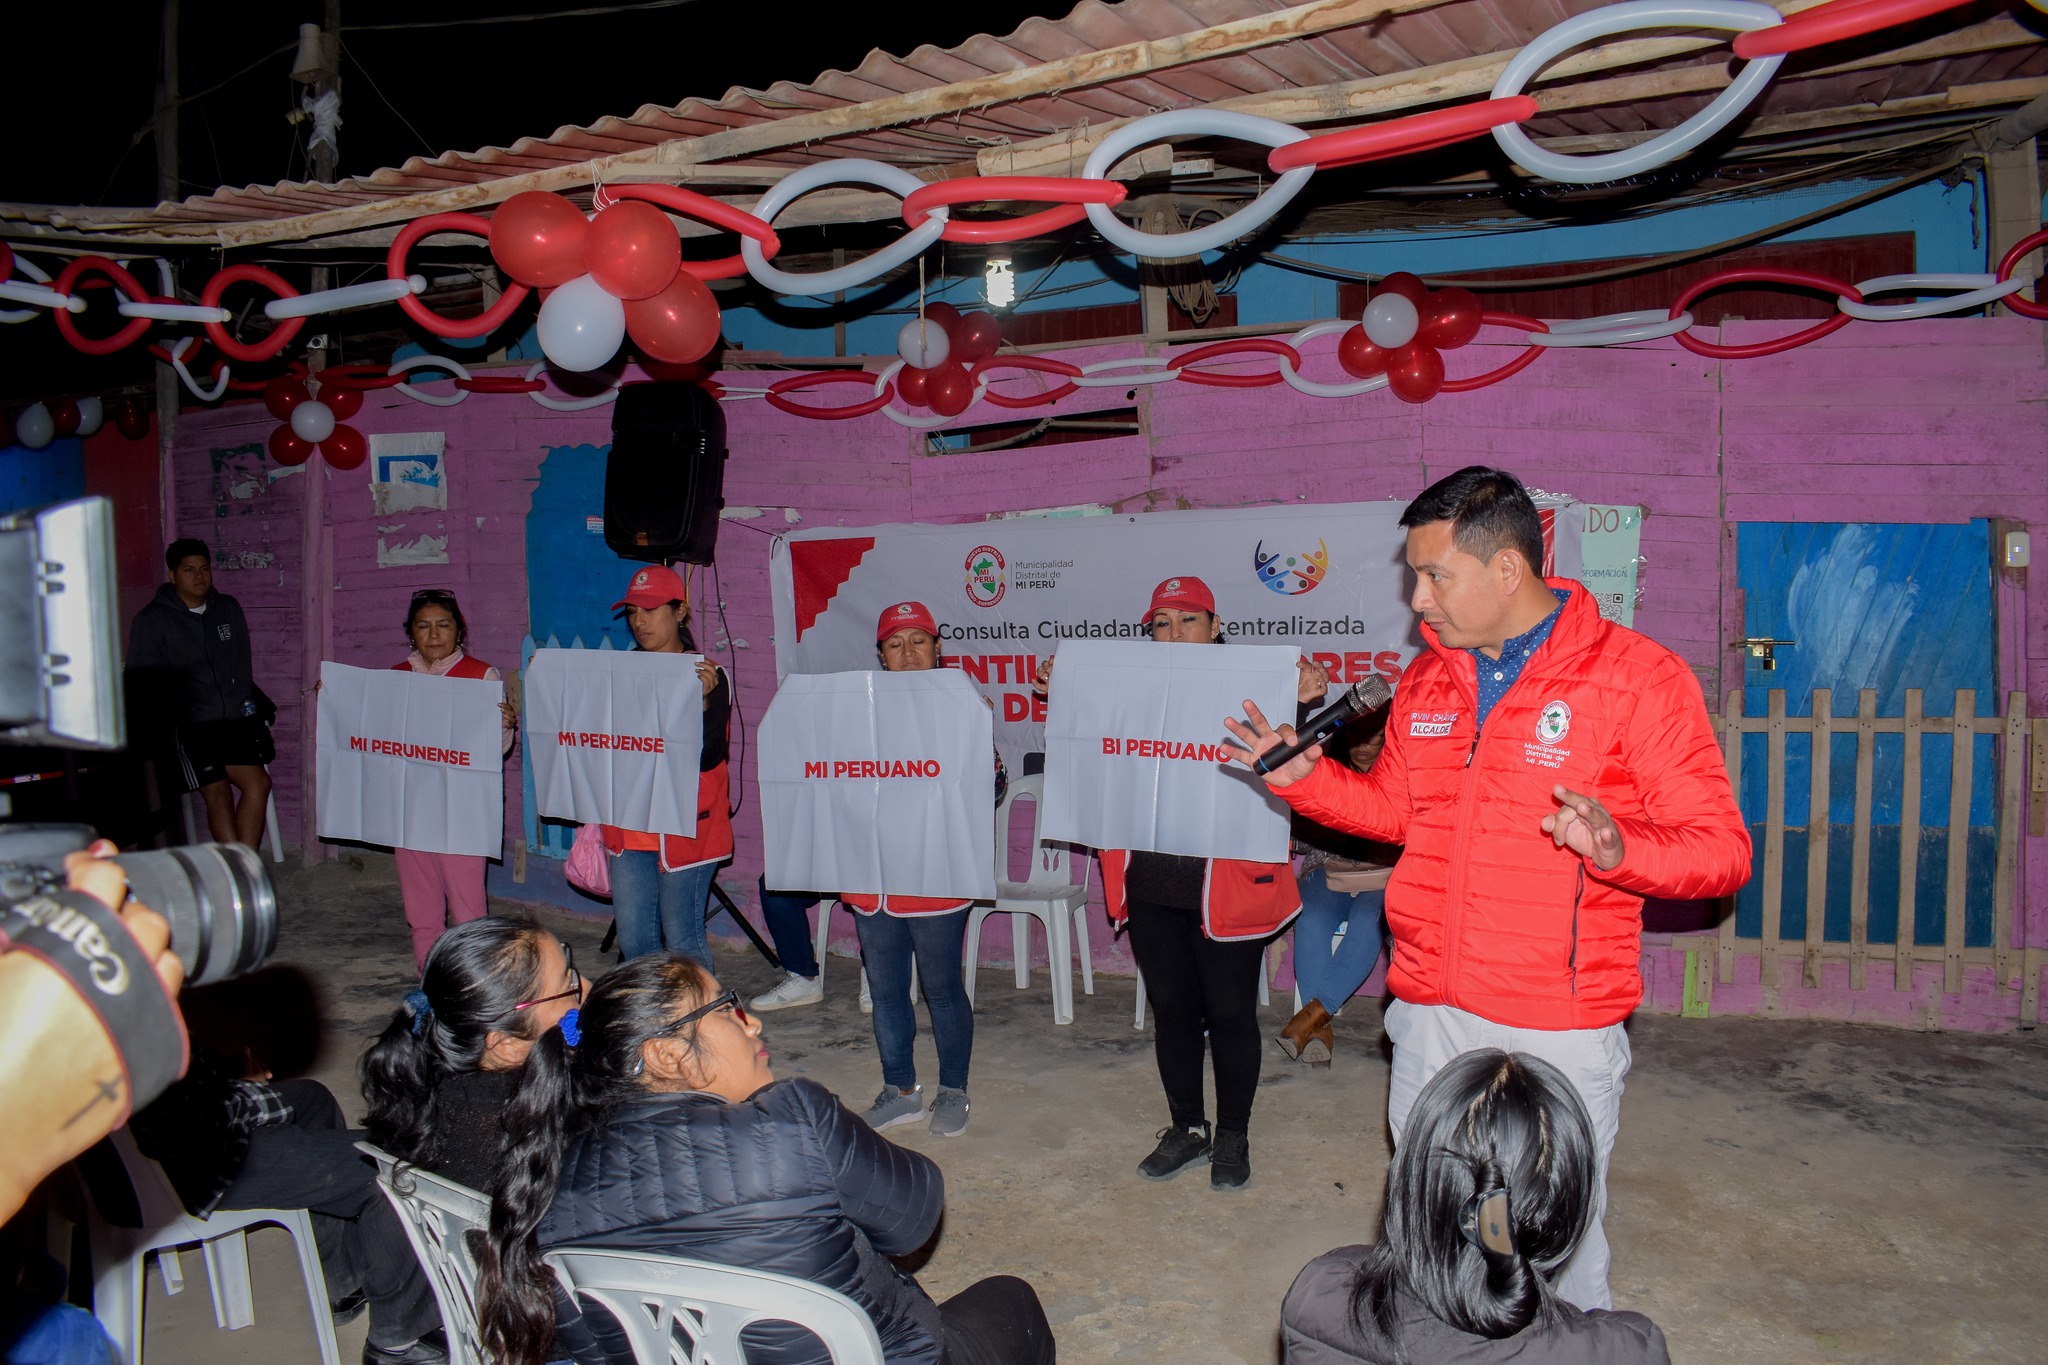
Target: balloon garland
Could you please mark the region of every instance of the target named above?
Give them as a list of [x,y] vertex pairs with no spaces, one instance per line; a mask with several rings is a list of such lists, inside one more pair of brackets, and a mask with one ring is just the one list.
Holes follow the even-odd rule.
[[[196,338],[151,348],[202,401],[258,390],[282,423],[269,442],[280,463],[303,463],[316,450],[339,469],[361,464],[367,443],[345,424],[367,388],[396,387],[417,400],[448,406],[475,392],[523,392],[545,407],[567,411],[611,402],[617,389],[567,399],[547,393],[543,368],[589,373],[610,362],[628,338],[651,361],[686,366],[710,354],[720,335],[720,311],[705,282],[745,274],[778,293],[821,295],[865,286],[940,241],[1011,242],[1087,221],[1113,248],[1150,258],[1220,250],[1277,216],[1316,171],[1429,150],[1487,134],[1522,168],[1554,182],[1595,183],[1637,175],[1685,155],[1726,127],[1762,93],[1787,55],[1924,18],[1967,0],[1831,0],[1790,17],[1753,0],[1627,0],[1567,18],[1510,58],[1486,100],[1315,135],[1276,121],[1205,107],[1135,118],[1097,143],[1079,177],[966,177],[929,185],[902,168],[854,157],[809,165],[779,180],[750,212],[677,186],[635,185],[600,191],[593,216],[558,194],[533,190],[509,197],[490,218],[450,212],[409,222],[389,247],[385,279],[302,296],[274,272],[244,263],[215,273],[196,306],[148,293],[122,264],[95,254],[72,259],[56,279],[0,244],[0,299],[25,306],[0,312],[11,323],[51,310],[64,340],[87,354],[109,355],[139,340],[154,322],[197,323],[218,353],[205,388],[186,365]],[[842,419],[879,412],[913,429],[942,426],[982,401],[1004,408],[1038,407],[1081,388],[1184,381],[1242,388],[1284,383],[1312,396],[1346,397],[1386,388],[1411,404],[1502,382],[1551,349],[1629,344],[1668,336],[1700,355],[1730,360],[1775,354],[1826,336],[1854,319],[1886,321],[1973,310],[1997,301],[2027,317],[2048,317],[2048,304],[2022,299],[2014,267],[2048,238],[2042,231],[2015,246],[1992,275],[1894,275],[1856,285],[1797,271],[1725,271],[1691,287],[1663,314],[1642,311],[1552,324],[1486,309],[1465,289],[1429,290],[1405,271],[1385,278],[1360,319],[1313,323],[1285,341],[1261,337],[1216,343],[1163,363],[1140,357],[1075,366],[1045,357],[999,355],[1000,325],[992,315],[931,303],[897,335],[899,360],[876,377],[845,370],[783,376],[764,390],[727,390],[813,418]],[[1701,29],[1729,33],[1743,68],[1719,95],[1677,127],[1617,153],[1565,157],[1538,147],[1520,127],[1540,109],[1522,90],[1552,61],[1587,42],[1631,31]],[[324,371],[316,399],[302,376],[254,383],[232,380],[227,363],[273,360],[311,315],[393,300],[425,330],[450,340],[480,336],[506,323],[536,290],[541,300],[536,329],[545,360],[520,377],[476,375],[445,357],[414,357],[378,374],[373,366]],[[1235,138],[1266,146],[1274,180],[1246,206],[1191,233],[1159,234],[1137,230],[1112,213],[1127,191],[1106,173],[1132,149],[1187,135]],[[781,248],[772,220],[800,196],[833,184],[867,185],[900,196],[907,234],[865,259],[824,271],[797,275],[769,264]],[[1733,283],[1772,283],[1834,295],[1838,312],[1817,325],[1765,342],[1728,346],[1692,336],[1692,300]],[[426,281],[405,268],[410,249],[430,233],[476,234],[514,284],[476,318],[446,319],[418,298]],[[1490,325],[1523,331],[1529,349],[1493,371],[1452,379],[1443,359]],[[663,209],[740,235],[739,253],[710,262],[685,261]],[[253,343],[232,336],[221,296],[238,283],[268,289],[271,332]],[[1304,378],[1301,345],[1334,334],[1345,382]],[[991,221],[952,220],[951,206],[1003,200],[1050,203],[1043,211]],[[16,440],[55,439],[71,416],[37,404],[14,419]],[[841,382],[874,383],[869,398],[839,407],[795,402],[788,394]],[[93,289],[113,289],[120,326],[90,335],[77,322]],[[1277,369],[1247,375],[1202,368],[1202,362],[1245,351],[1278,356]],[[1062,381],[1026,394],[992,388],[1004,369],[1046,373]],[[410,368],[442,369],[455,376],[454,396],[428,394],[405,381]],[[1870,304],[1865,295],[1910,291],[1957,294],[1908,304]],[[147,415],[121,407],[116,423],[147,431]]]

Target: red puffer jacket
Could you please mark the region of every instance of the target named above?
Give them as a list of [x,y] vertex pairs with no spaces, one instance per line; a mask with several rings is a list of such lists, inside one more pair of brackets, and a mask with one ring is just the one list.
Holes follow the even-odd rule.
[[[1641,905],[1643,897],[1708,898],[1731,894],[1748,879],[1751,848],[1696,681],[1678,656],[1640,634],[1605,621],[1580,585],[1557,578],[1550,586],[1571,592],[1553,631],[1479,729],[1475,664],[1470,652],[1444,648],[1426,623],[1420,628],[1430,649],[1405,672],[1392,705],[1384,751],[1368,775],[1320,761],[1304,780],[1277,790],[1296,811],[1326,826],[1406,845],[1385,896],[1395,949],[1388,980],[1394,995],[1410,1003],[1451,1005],[1508,1026],[1548,1029],[1601,1028],[1626,1018],[1641,998]],[[1624,835],[1624,861],[1609,873],[1554,843],[1539,822],[1558,808],[1551,789],[1558,784],[1603,802]]]

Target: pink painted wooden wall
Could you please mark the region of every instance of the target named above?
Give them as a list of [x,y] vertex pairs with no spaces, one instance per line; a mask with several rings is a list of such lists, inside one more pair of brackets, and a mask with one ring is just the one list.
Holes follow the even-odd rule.
[[[1668,343],[1552,354],[1509,383],[1413,408],[1382,394],[1347,400],[1315,400],[1283,387],[1237,391],[1179,385],[1080,392],[1052,410],[1071,415],[1136,406],[1143,434],[1062,446],[967,455],[924,455],[921,438],[878,417],[838,423],[789,417],[759,402],[730,403],[729,508],[759,510],[724,523],[718,557],[733,639],[718,657],[736,670],[746,711],[757,718],[772,693],[773,659],[766,564],[769,534],[798,526],[977,520],[993,512],[1100,502],[1127,510],[1407,498],[1438,476],[1475,461],[1509,467],[1534,487],[1645,509],[1640,629],[1677,651],[1716,697],[1743,617],[1734,584],[1733,524],[1739,520],[1944,521],[1997,516],[2048,528],[2048,379],[2040,324],[2003,318],[1852,326],[1811,347],[1759,361],[1711,362]],[[218,464],[214,451],[264,440],[275,423],[253,404],[185,419],[176,492],[181,530],[214,542],[221,584],[278,643],[258,656],[258,678],[280,703],[278,801],[289,840],[301,831],[299,741],[310,680],[297,677],[302,487],[325,478],[334,572],[330,658],[369,666],[394,662],[405,648],[399,625],[411,589],[444,585],[460,594],[480,657],[514,666],[526,621],[523,525],[540,461],[550,447],[609,441],[606,413],[549,413],[520,396],[480,396],[447,410],[377,393],[354,422],[365,431],[447,431],[449,511],[374,516],[365,471],[299,473],[269,481],[260,456]],[[1782,1012],[2000,1028],[2017,1015],[2012,995],[1974,977],[1960,996],[1940,997],[1938,968],[1911,993],[1847,992],[1846,979],[1804,989],[1795,953],[1785,965]],[[2025,689],[2035,714],[2048,707],[2048,595],[2001,587],[2000,690]],[[1655,932],[1646,937],[1647,1006],[1673,1012],[1680,1001],[1683,959]],[[2048,840],[2027,847],[2023,891],[2030,942],[2048,937]],[[748,800],[725,884],[747,905],[761,856],[758,804]],[[447,563],[379,567],[378,556],[430,536],[447,538]],[[1717,1013],[1760,1011],[1753,959],[1747,980],[1717,988]],[[1451,359],[1454,375],[1490,368],[1513,353],[1490,345]],[[1096,963],[1128,971],[1128,954],[1096,920]],[[507,850],[521,837],[516,754],[508,777]],[[1779,334],[1794,324],[1737,322],[1725,329],[1732,341]],[[987,936],[984,961],[1006,957],[1008,934]],[[1310,362],[1312,376],[1337,377],[1328,359]],[[843,914],[834,941],[852,938]]]

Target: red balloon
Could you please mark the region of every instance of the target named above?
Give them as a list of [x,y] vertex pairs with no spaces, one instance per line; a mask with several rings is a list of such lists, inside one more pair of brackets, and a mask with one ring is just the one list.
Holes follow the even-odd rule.
[[1445,373],[1441,356],[1433,347],[1414,342],[1393,350],[1388,363],[1389,387],[1398,398],[1411,403],[1426,402],[1437,394],[1443,385]]
[[131,440],[142,440],[149,434],[151,424],[149,412],[138,398],[131,396],[122,396],[115,401],[113,414],[114,424],[122,436]]
[[264,405],[271,415],[282,422],[288,422],[294,409],[311,398],[310,390],[303,380],[289,376],[280,376],[267,381],[263,390]]
[[950,360],[929,371],[926,386],[927,404],[934,413],[947,417],[957,416],[965,411],[972,402],[974,394],[974,382],[960,362],[956,360]]
[[1341,335],[1337,354],[1341,367],[1357,378],[1371,378],[1387,372],[1391,352],[1375,343],[1367,336],[1362,325],[1355,325]]
[[1425,305],[1420,308],[1422,319],[1416,340],[1441,350],[1462,347],[1476,337],[1482,325],[1483,306],[1476,295],[1464,288],[1453,287],[1430,293]]
[[662,211],[645,201],[627,200],[608,207],[591,222],[583,253],[586,270],[604,290],[623,300],[647,299],[669,289],[680,269],[680,242],[676,231]]
[[896,394],[907,404],[914,406],[927,406],[929,398],[929,382],[932,372],[906,365],[898,374],[895,381]]
[[678,269],[667,287],[651,297],[625,302],[626,330],[642,353],[664,363],[687,364],[706,356],[719,341],[721,325],[720,308],[705,282],[691,273]]
[[489,248],[494,259],[515,281],[535,287],[555,287],[584,273],[584,251],[590,223],[567,198],[551,192],[529,191],[512,196],[492,215]]
[[1417,275],[1403,271],[1388,275],[1374,287],[1376,292],[1401,294],[1415,303],[1419,312],[1426,311],[1429,291]]
[[964,367],[972,366],[994,354],[1001,343],[1000,323],[992,314],[976,311],[961,316],[958,325],[948,330],[952,344],[950,359]]
[[367,439],[361,432],[351,426],[337,425],[332,434],[319,444],[321,453],[329,467],[340,470],[351,470],[359,467],[366,461],[369,451]]
[[302,465],[313,455],[315,446],[299,437],[287,425],[275,428],[268,439],[268,450],[272,458],[280,465],[288,467]]
[[940,301],[934,301],[925,303],[923,310],[924,321],[934,323],[947,332],[951,340],[951,334],[962,318],[960,311],[952,304]]
[[330,409],[337,421],[345,420],[358,412],[363,404],[363,390],[335,384],[322,384],[320,400]]
[[81,413],[75,400],[65,399],[50,405],[55,434],[59,438],[69,437],[76,434],[81,424]]

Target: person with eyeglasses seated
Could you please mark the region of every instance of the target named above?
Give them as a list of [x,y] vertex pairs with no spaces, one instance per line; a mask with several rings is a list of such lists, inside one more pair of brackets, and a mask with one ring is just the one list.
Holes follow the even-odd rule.
[[[631,1349],[609,1313],[568,1300],[541,1258],[544,1248],[597,1247],[662,1254],[792,1276],[848,1296],[869,1316],[889,1361],[927,1365],[1053,1365],[1053,1335],[1035,1291],[1015,1276],[991,1276],[940,1305],[889,1259],[913,1253],[930,1239],[944,1210],[944,1176],[929,1158],[893,1145],[819,1084],[807,1078],[776,1079],[758,1020],[700,964],[679,953],[632,958],[597,980],[581,1007],[536,1041],[504,1122],[510,1141],[493,1186],[492,1226],[480,1260],[479,1317],[486,1357],[503,1365],[535,1365],[567,1355],[583,1365],[633,1360]],[[824,1343],[794,1323],[763,1322],[741,1333],[748,1365],[827,1365]]]
[[[395,850],[396,868],[418,970],[424,971],[428,953],[444,929],[482,918],[488,913],[484,856],[422,851],[400,847]],[[446,589],[428,588],[413,593],[404,626],[412,651],[393,669],[434,676],[501,682],[500,670],[467,653],[467,625],[455,595]],[[508,700],[501,703],[503,753],[510,754],[517,734],[517,710]]]
[[506,1141],[502,1119],[534,1042],[580,1002],[586,988],[567,945],[529,916],[513,914],[472,921],[450,930],[433,945],[420,981],[360,1062],[368,1138],[384,1152],[474,1189],[487,1189]]
[[1559,1296],[1559,1275],[1598,1218],[1599,1172],[1593,1122],[1566,1073],[1535,1055],[1490,1048],[1466,1052],[1442,1067],[1418,1092],[1388,1175],[1381,1234],[1377,1244],[1337,1248],[1307,1265],[1291,1288],[1281,1309],[1284,1365],[1492,1365],[1670,1365],[1662,1331],[1640,1313],[1579,1309]]

